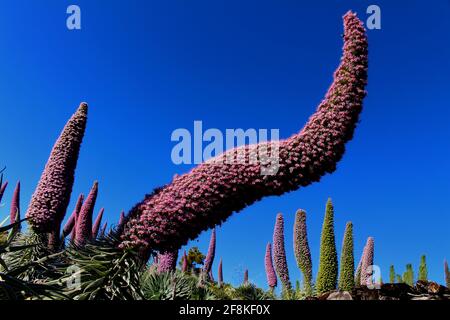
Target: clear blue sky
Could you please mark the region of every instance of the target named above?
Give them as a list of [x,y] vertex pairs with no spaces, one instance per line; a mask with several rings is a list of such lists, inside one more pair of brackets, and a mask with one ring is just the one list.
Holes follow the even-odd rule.
[[[351,8],[364,18],[369,1],[310,1],[303,5],[300,1],[99,1],[30,1],[1,1],[0,8],[0,131],[0,164],[7,166],[6,177],[13,184],[20,178],[23,187],[22,206],[24,212],[52,147],[62,127],[82,100],[90,104],[89,122],[78,165],[73,200],[81,192],[87,193],[93,181],[98,178],[100,187],[97,209],[105,206],[108,223],[116,223],[121,209],[128,209],[154,188],[170,181],[174,174],[188,171],[190,167],[172,165],[170,134],[177,128],[193,128],[193,120],[202,120],[205,128],[280,128],[281,138],[300,130],[327,90],[341,54],[342,15]],[[292,251],[292,228],[295,210],[302,208],[308,212],[309,235],[315,274],[318,266],[320,234],[326,199],[331,196],[335,205],[336,242],[340,251],[345,221],[354,221],[355,253],[358,261],[367,236],[374,236],[376,245],[375,260],[382,268],[383,278],[387,281],[389,264],[394,264],[401,274],[406,263],[413,263],[416,271],[422,254],[427,254],[430,277],[443,283],[443,260],[450,257],[448,197],[450,193],[450,128],[448,124],[450,113],[450,1],[375,1],[382,9],[382,29],[368,32],[370,45],[368,94],[358,129],[335,173],[324,177],[321,182],[282,197],[268,198],[235,215],[219,228],[215,272],[219,258],[223,256],[225,280],[240,283],[245,268],[249,268],[251,280],[266,288],[263,260],[266,242],[271,241],[276,213],[283,212],[286,220],[286,245],[292,281],[301,278]],[[74,2],[82,9],[82,31],[69,31],[66,27],[66,7]],[[206,251],[210,232],[205,232],[193,244]],[[6,204],[12,195],[12,186],[5,197]]]

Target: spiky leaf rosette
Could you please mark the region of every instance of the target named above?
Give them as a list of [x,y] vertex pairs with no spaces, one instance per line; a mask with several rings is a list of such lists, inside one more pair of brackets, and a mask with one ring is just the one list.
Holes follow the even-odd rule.
[[304,288],[305,292],[308,296],[312,294],[312,263],[311,254],[308,241],[307,235],[306,214],[305,210],[297,210],[294,226],[294,251],[297,263],[303,274],[303,278]]
[[78,228],[76,228],[78,216],[76,216],[74,222],[74,227],[72,229],[70,236],[70,242],[74,244],[76,243],[76,237],[77,239],[76,233],[76,229]]
[[75,226],[76,219],[80,211],[83,204],[84,199],[84,195],[80,194],[77,200],[77,202],[73,211],[71,215],[66,223],[63,228],[63,237],[65,237],[70,234]]
[[75,232],[75,242],[78,246],[82,246],[86,243],[92,240],[92,218],[98,192],[98,183],[99,182],[95,181],[91,189],[89,194],[83,204],[78,215],[76,221]]
[[37,187],[32,197],[26,216],[30,221],[32,227],[35,231],[43,233],[51,232],[59,228],[67,209],[69,203],[74,181],[74,175],[77,163],[80,148],[86,128],[88,107],[86,103],[81,103],[77,111],[70,119],[67,123],[52,150]]
[[216,229],[214,228],[211,235],[210,241],[206,258],[204,264],[203,270],[207,275],[211,271],[215,256],[216,242]]
[[371,236],[367,240],[364,250],[361,265],[361,277],[360,284],[366,286],[372,283],[372,271],[371,273],[369,267],[373,265],[374,261],[374,240]]
[[265,260],[265,268],[268,285],[271,289],[272,291],[277,285],[277,278],[274,267],[273,268],[272,251],[271,245],[269,242],[266,247]]
[[339,289],[343,291],[351,291],[355,288],[354,273],[354,262],[353,225],[350,221],[346,225],[342,247],[339,277]]
[[344,42],[343,55],[340,65],[334,75],[334,81],[316,112],[301,131],[290,138],[280,142],[267,142],[233,149],[198,166],[186,174],[174,177],[173,181],[154,194],[147,197],[130,211],[122,238],[122,247],[133,247],[140,246],[159,251],[165,251],[179,248],[191,239],[195,239],[203,231],[211,228],[225,221],[232,214],[241,210],[266,196],[281,195],[320,180],[321,176],[335,171],[337,162],[342,158],[345,150],[345,143],[352,138],[362,107],[362,101],[366,94],[365,87],[367,80],[367,40],[363,23],[350,11],[344,17]]
[[72,244],[67,247],[67,264],[60,267],[61,271],[65,272],[64,276],[54,282],[64,288],[64,293],[72,299],[79,300],[133,300],[142,298],[142,294],[140,288],[140,273],[144,266],[142,262],[134,251],[129,249],[124,250],[117,248],[118,240],[111,237],[106,237],[93,242],[87,243],[82,247]]
[[273,241],[273,254],[275,270],[283,285],[283,290],[289,291],[292,287],[291,285],[285,251],[284,232],[284,221],[283,217],[280,212],[277,216],[274,230]]
[[334,230],[334,208],[330,198],[328,200],[326,206],[326,211],[321,234],[320,257],[319,267],[316,284],[317,292],[320,294],[336,289],[338,276],[338,264]]

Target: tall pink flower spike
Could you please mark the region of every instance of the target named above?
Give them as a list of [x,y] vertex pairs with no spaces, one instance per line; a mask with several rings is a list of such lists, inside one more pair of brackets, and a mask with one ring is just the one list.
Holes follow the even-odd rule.
[[[340,65],[334,74],[334,80],[322,102],[301,131],[288,139],[278,142],[267,142],[233,149],[196,167],[186,174],[174,177],[172,182],[148,196],[131,210],[121,237],[121,247],[139,247],[147,250],[162,251],[178,249],[191,239],[195,239],[203,231],[225,222],[233,213],[237,212],[267,196],[278,195],[293,191],[320,180],[323,175],[334,172],[337,164],[344,154],[346,142],[352,139],[358,121],[366,91],[368,60],[368,45],[363,24],[354,13],[348,12],[344,17],[344,41],[343,54]],[[257,158],[259,151],[279,146],[278,170],[271,175],[261,175],[264,165],[250,161],[225,162],[225,158],[243,160],[242,153],[246,160]]]
[[163,254],[158,254],[157,265],[157,270],[159,273],[164,272],[170,272],[175,270],[176,268],[176,264],[178,257],[178,250],[174,250],[174,251],[162,253]]

